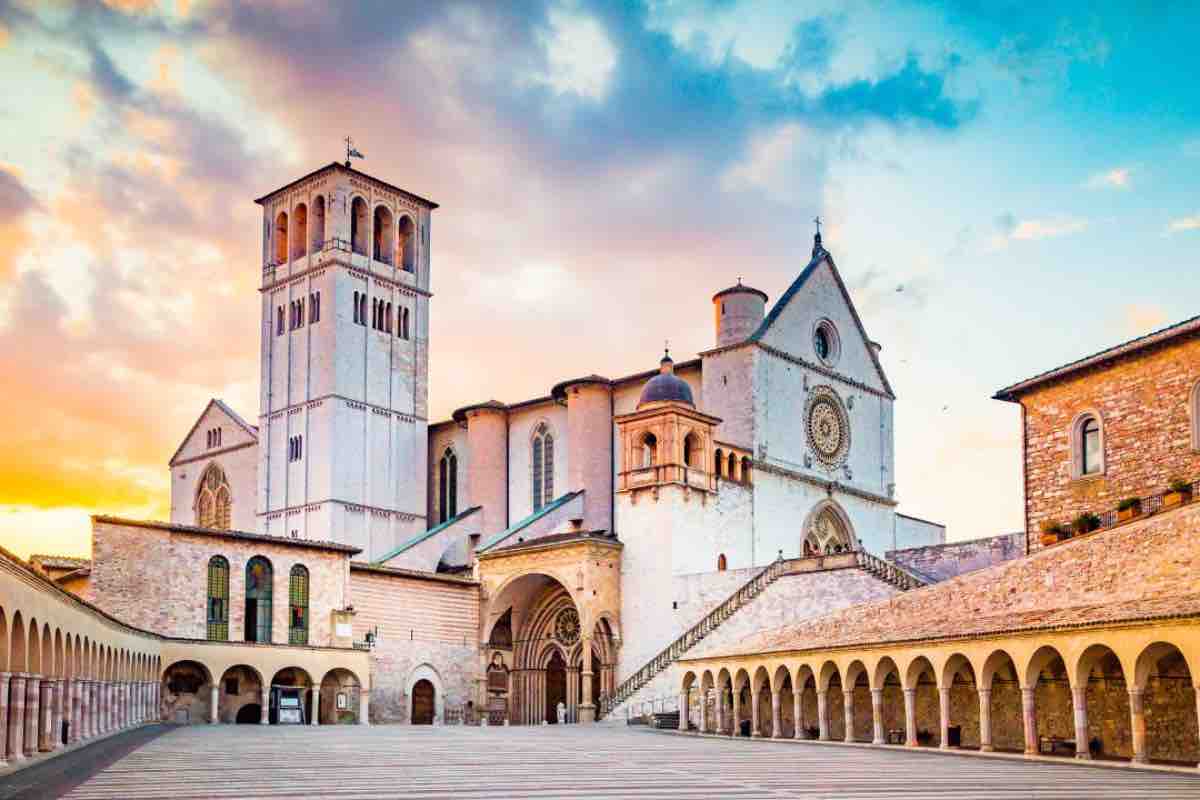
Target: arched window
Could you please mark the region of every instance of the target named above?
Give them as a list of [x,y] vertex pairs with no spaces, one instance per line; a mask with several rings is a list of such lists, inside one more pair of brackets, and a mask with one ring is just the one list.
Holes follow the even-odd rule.
[[230,525],[232,498],[228,481],[221,467],[214,462],[208,465],[201,476],[195,501],[196,525],[207,528],[228,529]]
[[699,467],[700,450],[699,439],[694,433],[690,433],[685,436],[683,445],[684,449],[683,456],[685,466],[690,467]]
[[409,272],[415,272],[416,249],[415,238],[415,227],[411,218],[407,216],[402,216],[399,221],[397,244],[397,264],[402,266],[403,270]]
[[535,430],[531,444],[533,510],[537,511],[554,499],[554,437],[545,423],[540,423]]
[[385,320],[385,325],[387,333],[392,333],[393,329],[392,324],[392,314],[393,304],[389,302],[386,305]]
[[377,206],[374,213],[374,225],[373,258],[387,264],[393,264],[393,216],[390,210],[384,206]]
[[308,231],[308,216],[306,204],[301,203],[294,209],[294,225],[295,229],[294,234],[291,238],[293,242],[293,248],[292,257],[295,258],[306,255]]
[[1072,447],[1071,468],[1073,478],[1079,478],[1102,474],[1104,470],[1104,452],[1103,431],[1098,415],[1092,412],[1086,412],[1077,416],[1072,425],[1070,438]]
[[292,567],[289,578],[289,643],[295,645],[308,645],[309,589],[309,574],[307,568],[298,564]]
[[718,555],[717,570],[720,571],[726,571],[727,567],[727,562],[726,555],[722,553]]
[[288,215],[284,212],[280,212],[276,218],[274,233],[274,264],[280,264],[288,262]]
[[273,570],[269,561],[261,556],[255,556],[247,563],[245,581],[245,607],[244,626],[245,640],[251,642],[267,643],[271,642],[272,619],[272,594]]
[[448,448],[444,453],[439,463],[439,522],[444,522],[457,515],[457,460],[454,451]]
[[736,455],[732,452],[730,452],[727,457],[726,477],[730,480],[737,480],[736,468],[737,466],[737,460]]
[[410,339],[409,318],[409,309],[402,307],[399,311],[399,333],[401,337],[406,340]]
[[365,293],[359,295],[359,324],[364,326],[367,324],[366,319],[366,307],[367,297]]
[[323,195],[318,195],[313,201],[312,214],[311,237],[311,251],[315,253],[319,252],[323,249],[325,234],[325,199]]
[[751,482],[751,462],[749,456],[743,456],[741,460],[741,481],[747,484]]
[[228,641],[229,562],[223,556],[213,556],[208,563],[207,584],[207,640]]
[[1200,380],[1193,385],[1189,398],[1189,418],[1191,426],[1191,445],[1193,450],[1200,451]]
[[642,467],[646,468],[654,466],[657,462],[657,439],[655,434],[647,432],[642,439]]
[[367,205],[365,200],[361,197],[355,197],[351,205],[351,246],[354,254],[367,255],[368,251],[369,223]]
[[353,300],[353,320],[354,324],[360,324],[360,307],[359,303],[360,293],[355,290]]
[[719,448],[715,449],[714,462],[714,473],[719,477],[724,476],[724,457],[723,450]]
[[803,549],[804,556],[811,556],[846,552],[852,549],[851,538],[844,523],[834,508],[826,506],[813,520],[805,537]]

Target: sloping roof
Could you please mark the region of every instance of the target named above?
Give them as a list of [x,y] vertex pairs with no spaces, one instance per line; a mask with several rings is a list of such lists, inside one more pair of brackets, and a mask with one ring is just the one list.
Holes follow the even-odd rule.
[[1200,333],[1200,316],[1196,316],[1114,346],[1034,376],[999,390],[993,395],[993,399],[1014,402],[1020,394],[1042,384],[1100,365],[1107,361],[1133,354],[1143,349],[1162,344],[1178,337]]
[[173,532],[266,543],[292,547],[339,552],[351,555],[362,552],[360,548],[337,542],[317,540],[295,539],[288,537],[281,537],[242,531],[207,528],[158,521],[130,519],[105,515],[92,515],[92,522],[156,529]]
[[367,572],[375,574],[443,582],[466,586],[477,586],[478,582],[473,579],[445,573],[438,573],[395,567],[391,567],[375,563],[356,561],[351,561],[350,566],[351,571]]
[[184,447],[198,427],[201,421],[214,405],[228,416],[257,443],[258,437],[258,428],[251,425],[222,400],[214,397],[210,400],[182,440],[174,453],[169,460],[168,465],[174,465]]
[[566,494],[554,500],[508,528],[492,537],[477,548],[477,554],[497,545],[552,512],[556,510],[575,498],[583,494],[585,490],[578,490]]
[[42,554],[31,554],[28,559],[31,564],[35,562],[39,563],[43,568],[60,569],[68,569],[72,570],[90,566],[92,559],[84,558]]
[[381,565],[385,562],[418,544],[438,534],[449,527],[481,510],[482,506],[473,506],[405,542],[381,557],[369,563],[376,565]]
[[616,533],[602,531],[571,531],[539,537],[510,544],[490,550],[487,555],[505,554],[552,545],[559,545],[583,541],[597,541],[612,544],[621,545]]
[[261,205],[267,199],[311,178],[329,169],[344,171],[382,185],[393,191],[424,204],[428,206],[431,210],[440,207],[437,203],[364,172],[357,170],[345,163],[335,161],[318,168],[258,198],[254,202]]
[[894,399],[895,395],[871,342],[855,306],[830,253],[823,248],[818,240],[815,246],[812,258],[800,274],[780,297],[757,328],[746,341],[759,343],[790,302],[803,288],[822,262],[828,262],[832,275],[856,326],[887,395]]

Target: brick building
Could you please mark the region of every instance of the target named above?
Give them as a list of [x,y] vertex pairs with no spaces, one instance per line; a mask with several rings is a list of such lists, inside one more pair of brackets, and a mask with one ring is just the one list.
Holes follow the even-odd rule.
[[1048,371],[998,391],[994,398],[1020,404],[1022,413],[1026,529],[1031,550],[1042,546],[1039,532],[1044,523],[1072,524],[1081,514],[1096,514],[1103,525],[1117,522],[1116,510],[1122,500],[1138,498],[1141,513],[1157,510],[1172,481],[1196,482],[1200,473],[1200,318],[1193,318]]

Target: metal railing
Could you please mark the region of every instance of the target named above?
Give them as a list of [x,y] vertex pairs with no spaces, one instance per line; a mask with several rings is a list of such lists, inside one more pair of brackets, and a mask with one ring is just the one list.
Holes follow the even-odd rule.
[[754,576],[741,587],[619,685],[612,694],[602,697],[600,705],[600,717],[608,714],[714,630],[734,613],[757,596],[786,571],[786,563],[781,556]]

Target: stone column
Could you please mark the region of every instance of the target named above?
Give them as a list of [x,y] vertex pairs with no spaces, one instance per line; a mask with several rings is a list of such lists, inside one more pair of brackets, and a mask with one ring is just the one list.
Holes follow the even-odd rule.
[[[358,725],[370,725],[369,716],[369,692],[364,686],[360,691],[359,695],[360,699],[360,704]],[[486,714],[486,707],[482,712]],[[435,710],[435,720],[436,718],[436,708]]]
[[213,683],[210,688],[210,697],[209,724],[217,724],[219,719],[219,688],[217,684]]
[[752,692],[751,727],[751,737],[761,737],[760,727],[759,692]]
[[69,723],[68,730],[68,746],[74,744],[78,739],[78,696],[79,682],[77,678],[73,678],[67,681],[66,690],[67,694],[64,713]]
[[906,746],[911,747],[918,747],[916,724],[915,695],[915,689],[904,688],[903,693],[905,705]]
[[821,690],[817,692],[817,708],[818,718],[819,740],[826,741],[830,740],[829,729],[828,690]]
[[845,729],[844,742],[854,742],[854,709],[853,686],[843,689],[843,703],[845,722],[844,731]]
[[38,740],[40,716],[40,689],[42,680],[40,675],[34,674],[27,677],[25,700],[25,726],[23,738],[23,752],[28,757],[34,756],[38,749]]
[[949,742],[950,712],[950,688],[939,687],[940,740],[939,746],[941,750],[950,748]]
[[10,706],[9,698],[10,682],[12,674],[8,672],[0,672],[0,768],[6,766],[8,753],[7,747],[9,710]]
[[1075,757],[1081,759],[1090,759],[1091,755],[1088,743],[1088,720],[1086,700],[1086,686],[1082,687],[1072,687],[1076,750]]
[[1146,723],[1144,709],[1144,690],[1137,688],[1129,688],[1133,758],[1133,763],[1148,763],[1148,756],[1146,750]]
[[[320,695],[319,688],[315,687],[310,697],[310,725],[319,725],[319,713]],[[263,724],[267,724],[269,721],[265,712],[262,719]]]
[[1036,714],[1035,689],[1022,687],[1021,691],[1024,735],[1025,741],[1025,755],[1037,755],[1038,749],[1037,718]]
[[716,714],[716,732],[722,735],[725,731],[725,700],[723,690],[718,689],[716,693],[717,701],[715,710]]
[[804,736],[803,726],[802,703],[803,689],[793,692],[794,718],[794,739],[802,739]]
[[736,737],[740,735],[740,715],[741,711],[740,700],[740,692],[731,690],[731,715],[732,719],[730,729],[730,735]]
[[979,705],[980,743],[980,752],[993,752],[991,724],[991,688],[987,689],[978,689]]
[[702,691],[700,695],[699,712],[699,730],[702,734],[708,732],[708,725],[707,692]]
[[42,681],[40,687],[40,715],[38,723],[37,749],[42,752],[50,752],[53,748],[53,739],[52,735],[54,711],[54,687],[57,681],[48,679]]
[[95,707],[96,709],[94,731],[95,735],[102,735],[106,733],[108,729],[108,681],[96,681],[93,686],[95,697]]
[[[592,694],[592,680],[594,672],[592,644],[591,636],[583,637],[582,670],[579,677],[582,682],[582,702],[579,707],[578,721],[585,724],[592,723],[596,721],[596,708]],[[608,441],[611,442],[611,436]]]
[[75,744],[86,738],[86,692],[87,682],[83,679],[77,679],[75,682],[73,704],[73,721],[71,739],[71,743]]
[[95,714],[95,682],[89,678],[82,682],[81,710],[82,718],[81,739],[90,739],[94,736]]
[[13,673],[11,677],[8,711],[7,746],[7,759],[10,764],[23,761],[25,757],[23,744],[24,738],[24,721],[26,697],[26,673]]
[[872,744],[878,745],[882,745],[886,743],[883,718],[883,690],[880,688],[871,688],[873,735]]
[[51,722],[51,750],[58,750],[63,746],[62,737],[64,714],[69,702],[67,698],[67,682],[62,679],[56,679],[53,684],[53,701],[52,706],[53,710]]
[[688,731],[688,714],[689,710],[688,703],[688,698],[689,694],[686,690],[680,693],[678,706],[679,708],[679,719],[678,730],[683,731]]
[[772,696],[772,737],[777,739],[782,738],[781,711],[781,699],[779,691],[773,691]]

